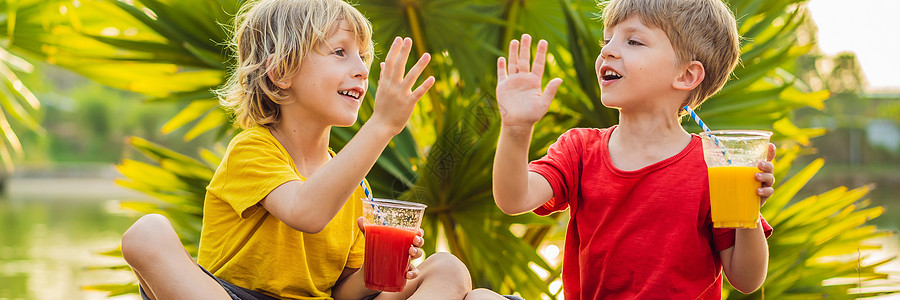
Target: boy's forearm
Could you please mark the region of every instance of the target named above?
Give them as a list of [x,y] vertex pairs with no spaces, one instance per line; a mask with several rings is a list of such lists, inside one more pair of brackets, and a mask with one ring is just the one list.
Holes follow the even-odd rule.
[[527,192],[528,184],[528,152],[533,126],[522,127],[518,126],[502,126],[494,159],[493,176],[493,189],[495,201],[499,208],[506,213],[513,214],[523,212],[515,206]]
[[[315,227],[324,227],[338,213],[366,175],[374,165],[380,154],[394,136],[391,132],[374,124],[366,123],[354,137],[341,151],[335,158],[311,176],[302,184],[297,192],[297,196],[300,201],[299,205],[295,205],[293,211],[298,218],[303,218],[320,225]],[[311,209],[314,205],[315,209]]]
[[747,293],[753,292],[760,287],[765,280],[767,271],[768,257],[768,247],[761,224],[758,220],[756,229],[736,229],[735,236],[735,243],[730,262],[722,262],[730,265],[730,271],[727,275],[729,280],[735,288],[742,292]]
[[342,280],[336,283],[332,290],[332,297],[336,300],[350,299],[355,300],[377,293],[378,292],[369,289],[365,287],[364,276],[364,272],[361,267],[359,270],[353,273]]

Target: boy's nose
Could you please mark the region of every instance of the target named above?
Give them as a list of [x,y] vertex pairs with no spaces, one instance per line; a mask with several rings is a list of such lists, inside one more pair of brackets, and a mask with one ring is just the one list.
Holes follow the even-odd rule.
[[618,57],[618,55],[615,48],[612,43],[609,43],[601,48],[600,55],[597,59],[607,59],[611,58]]
[[359,78],[365,80],[367,80],[369,75],[369,68],[367,64],[361,59],[360,59],[356,65],[353,75],[354,78]]

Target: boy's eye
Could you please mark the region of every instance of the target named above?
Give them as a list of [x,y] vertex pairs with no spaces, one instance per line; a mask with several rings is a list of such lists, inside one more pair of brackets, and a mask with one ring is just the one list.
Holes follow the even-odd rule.
[[600,46],[602,47],[607,45],[608,43],[609,45],[610,39],[605,39],[600,41]]
[[631,45],[643,45],[642,43],[635,40],[628,40],[628,44]]
[[340,56],[342,56],[342,58],[345,54],[345,51],[342,49],[337,49],[333,51],[333,54]]

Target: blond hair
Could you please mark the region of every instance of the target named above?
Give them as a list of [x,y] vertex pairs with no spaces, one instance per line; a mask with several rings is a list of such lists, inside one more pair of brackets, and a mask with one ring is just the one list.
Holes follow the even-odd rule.
[[705,78],[691,93],[682,105],[696,107],[723,87],[737,63],[740,55],[740,40],[734,16],[727,6],[720,0],[613,0],[600,3],[601,7],[605,6],[603,17],[605,28],[611,28],[633,16],[638,16],[643,24],[657,27],[664,31],[672,44],[679,63],[698,61],[704,66]]
[[311,50],[318,51],[320,44],[327,44],[326,39],[339,30],[342,23],[346,23],[354,34],[367,64],[371,63],[373,50],[371,24],[356,8],[341,0],[261,0],[249,2],[242,7],[235,18],[233,38],[229,45],[234,49],[236,64],[226,84],[216,91],[223,107],[232,111],[235,116],[235,124],[245,129],[258,125],[269,126],[279,121],[280,105],[288,102],[288,91],[280,88],[267,75],[270,71],[276,81],[288,80],[296,74],[304,58]]

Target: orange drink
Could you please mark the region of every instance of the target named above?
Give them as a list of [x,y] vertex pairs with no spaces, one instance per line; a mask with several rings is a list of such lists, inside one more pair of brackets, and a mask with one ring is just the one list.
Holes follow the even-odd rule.
[[707,131],[700,134],[703,146],[704,158],[708,168],[711,216],[714,228],[756,228],[759,213],[760,201],[757,190],[762,184],[755,179],[755,173],[759,173],[758,164],[766,159],[771,132],[750,130],[723,130],[719,131]]
[[710,193],[710,202],[714,227],[756,228],[759,211],[760,199],[755,190],[762,185],[753,178],[759,171],[756,167],[736,166],[722,166],[708,168]]

